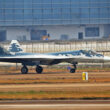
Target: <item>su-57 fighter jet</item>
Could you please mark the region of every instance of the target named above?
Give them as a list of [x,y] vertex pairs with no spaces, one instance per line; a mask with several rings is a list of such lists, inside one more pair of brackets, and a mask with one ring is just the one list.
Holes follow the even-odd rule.
[[0,62],[5,62],[16,63],[20,63],[24,66],[21,68],[21,72],[22,74],[26,74],[28,73],[28,69],[27,66],[36,66],[36,72],[40,74],[43,72],[43,69],[41,65],[53,65],[58,64],[64,62],[65,62],[69,63],[73,65],[73,68],[70,69],[70,73],[75,73],[75,72],[77,68],[77,64],[80,63],[90,62],[91,63],[99,63],[110,62],[110,57],[103,56],[102,54],[99,54],[90,50],[88,51],[84,50],[74,51],[65,52],[49,53],[42,54],[38,53],[27,53],[23,52],[23,50],[18,42],[19,41],[13,40],[12,41],[10,45],[8,50],[7,50],[2,47],[0,47]]

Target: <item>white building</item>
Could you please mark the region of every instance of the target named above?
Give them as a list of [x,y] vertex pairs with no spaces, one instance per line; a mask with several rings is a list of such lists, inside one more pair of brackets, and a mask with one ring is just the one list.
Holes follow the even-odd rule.
[[0,0],[0,41],[16,39],[19,40],[41,40],[43,36],[50,36],[51,41],[52,40],[61,40],[82,39],[99,39],[103,38],[108,37],[110,36],[110,1],[108,0],[96,0],[85,0],[87,1],[79,0],[9,0],[11,1]]

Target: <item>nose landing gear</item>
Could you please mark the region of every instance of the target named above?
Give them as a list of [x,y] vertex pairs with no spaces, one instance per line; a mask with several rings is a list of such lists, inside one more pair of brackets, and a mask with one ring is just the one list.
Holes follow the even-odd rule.
[[77,68],[77,63],[75,63],[74,62],[73,67],[75,67],[70,69],[70,73],[75,73]]
[[75,73],[76,71],[76,69],[72,68],[71,70],[70,68],[70,73]]

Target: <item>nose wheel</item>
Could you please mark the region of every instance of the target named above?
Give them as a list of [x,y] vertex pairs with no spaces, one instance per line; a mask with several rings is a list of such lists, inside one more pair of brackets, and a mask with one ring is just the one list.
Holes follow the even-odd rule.
[[43,72],[43,68],[41,66],[37,66],[36,68],[36,72],[39,74],[41,74]]
[[75,67],[70,69],[70,73],[75,73],[77,68],[77,63],[75,63],[74,62],[73,67]]
[[74,69],[73,67],[71,70],[70,68],[70,73],[75,73],[76,71],[75,67]]
[[27,74],[28,72],[28,68],[25,66],[24,65],[21,69],[21,73],[23,74]]

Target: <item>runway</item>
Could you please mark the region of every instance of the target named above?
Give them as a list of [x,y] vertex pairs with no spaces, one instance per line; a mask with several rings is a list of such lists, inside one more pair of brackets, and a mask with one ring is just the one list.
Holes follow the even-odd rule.
[[91,83],[87,84],[89,83],[82,84],[71,83],[67,84],[26,84],[12,85],[0,85],[0,89],[10,88],[8,89],[13,88],[37,88],[35,87],[40,88],[45,88],[43,87],[53,88],[57,88],[60,87],[58,88],[62,87],[64,88],[71,87],[98,87],[96,86],[101,87],[110,87],[110,83],[99,83],[95,84],[97,83],[89,84]]
[[[37,101],[32,101],[34,104],[31,103],[31,101],[30,101],[30,105],[29,103],[25,104],[19,104],[22,102],[18,101],[19,102],[18,104],[16,100],[13,104],[13,101],[12,104],[10,104],[7,102],[6,102],[3,104],[2,105],[0,101],[0,109],[5,110],[19,110],[17,109],[22,110],[29,110],[29,109],[33,110],[37,109],[41,110],[45,109],[46,110],[57,110],[55,109],[60,110],[67,110],[65,109],[71,110],[75,109],[76,110],[81,110],[79,109],[84,110],[93,110],[91,109],[98,110],[106,110],[104,109],[109,110],[110,108],[110,102],[109,100],[107,101],[108,100],[104,101],[105,100],[100,101],[96,100],[98,101],[94,100],[95,101],[85,101],[83,100],[79,101],[81,100],[76,101],[78,100],[74,101],[76,100],[71,101],[73,100],[68,101],[70,100],[66,101],[53,101],[53,103],[48,103],[50,102],[52,102],[47,100],[43,101],[39,101],[41,102],[38,104],[34,102],[39,102]],[[29,101],[24,102],[26,101],[21,101],[24,103],[28,102]],[[45,102],[45,104],[41,103],[44,102]],[[64,103],[67,102],[67,104]],[[70,101],[70,105],[69,103]],[[88,102],[90,103],[87,103]]]

